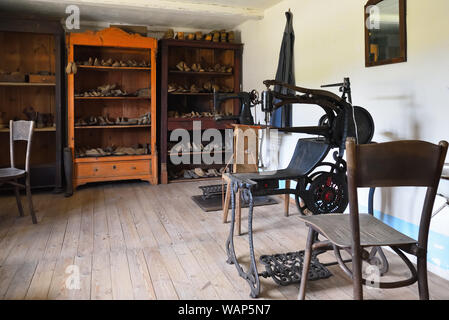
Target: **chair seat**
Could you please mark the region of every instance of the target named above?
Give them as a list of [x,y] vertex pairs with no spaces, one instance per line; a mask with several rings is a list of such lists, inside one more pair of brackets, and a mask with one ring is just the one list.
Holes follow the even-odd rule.
[[0,168],[0,180],[9,180],[13,179],[20,178],[26,175],[26,171],[21,169],[13,168]]
[[[360,241],[362,247],[381,246],[396,246],[416,243],[417,241],[392,228],[381,221],[368,214],[359,214],[360,228]],[[300,217],[300,219],[324,235],[328,240],[340,247],[346,248],[351,247],[351,242],[352,236],[350,225],[350,214],[327,214],[325,215],[317,215],[304,217]]]

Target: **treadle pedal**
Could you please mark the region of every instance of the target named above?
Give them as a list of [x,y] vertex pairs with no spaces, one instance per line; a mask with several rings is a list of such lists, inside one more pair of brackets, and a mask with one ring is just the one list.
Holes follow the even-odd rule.
[[[284,254],[265,255],[260,257],[260,261],[265,267],[266,271],[258,274],[265,278],[271,277],[277,284],[284,286],[290,285],[296,283],[300,283],[302,275],[302,270],[304,251],[297,252],[292,252]],[[329,278],[333,274],[322,264],[321,264],[314,253],[312,257],[308,276],[308,280],[312,281]]]

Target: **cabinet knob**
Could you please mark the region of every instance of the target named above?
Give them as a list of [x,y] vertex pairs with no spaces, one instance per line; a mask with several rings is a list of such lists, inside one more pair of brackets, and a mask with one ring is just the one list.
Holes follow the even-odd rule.
[[94,168],[94,172],[97,172],[98,170],[98,168]]
[[136,167],[134,166],[130,168],[133,170],[136,170]]
[[116,165],[113,165],[112,169],[113,167],[114,171],[116,169]]

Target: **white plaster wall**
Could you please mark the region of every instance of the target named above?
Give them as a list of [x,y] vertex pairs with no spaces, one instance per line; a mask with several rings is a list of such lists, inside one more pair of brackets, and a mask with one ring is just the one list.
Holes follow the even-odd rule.
[[[442,139],[449,140],[449,18],[449,0],[407,0],[408,61],[404,63],[370,68],[365,68],[364,53],[364,6],[367,0],[285,0],[266,10],[262,20],[245,22],[238,27],[244,44],[243,77],[243,90],[256,89],[260,91],[264,89],[262,81],[266,79],[274,79],[276,71],[281,41],[286,20],[284,12],[290,8],[294,16],[293,21],[296,38],[295,47],[295,72],[297,85],[316,88],[323,84],[339,82],[345,77],[351,77],[354,104],[367,108],[373,116],[376,126],[375,141],[380,142],[402,139],[420,139],[436,143]],[[376,209],[417,225],[419,221],[421,201],[413,201],[410,196],[421,196],[422,190],[398,190],[380,193],[376,200]],[[302,107],[294,109],[294,125],[314,125],[322,114],[319,108]],[[283,137],[280,154],[281,167],[287,166],[298,136],[289,135]],[[432,221],[431,230],[449,236],[449,212],[447,208]],[[263,114],[257,113],[257,119],[263,122]],[[437,199],[437,205],[441,204],[442,199]]]

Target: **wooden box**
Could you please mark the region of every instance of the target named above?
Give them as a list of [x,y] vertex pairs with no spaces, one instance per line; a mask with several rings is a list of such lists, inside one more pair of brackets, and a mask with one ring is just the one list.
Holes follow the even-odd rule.
[[55,83],[56,79],[54,75],[44,75],[34,74],[30,74],[29,77],[29,82],[32,83]]

